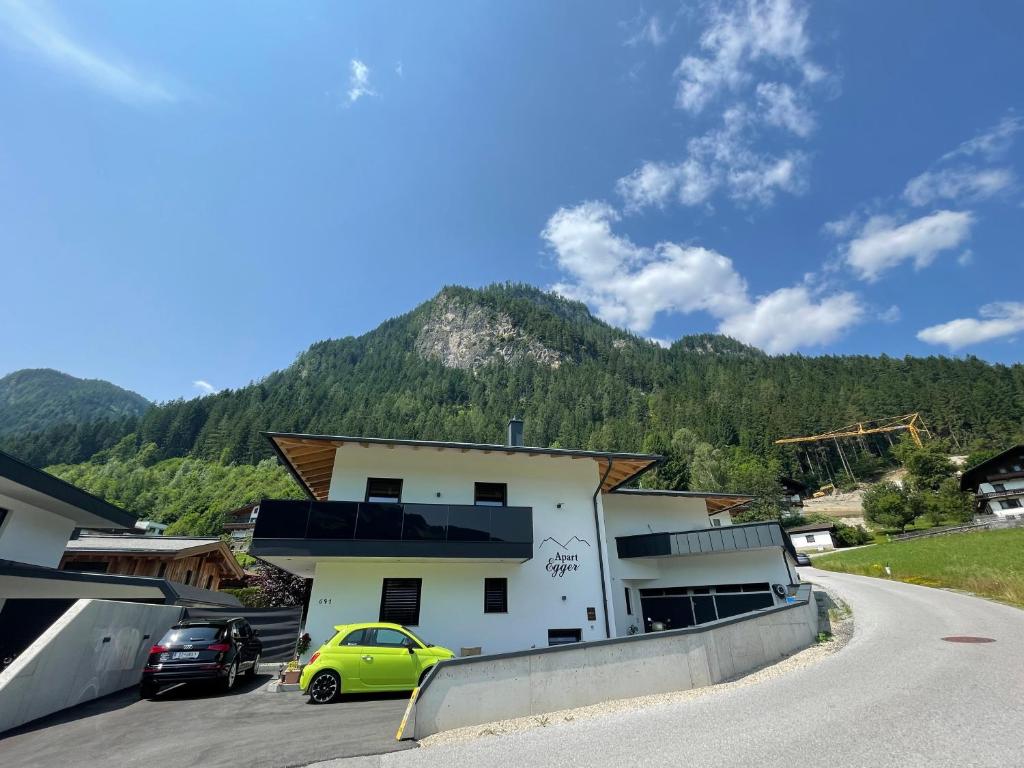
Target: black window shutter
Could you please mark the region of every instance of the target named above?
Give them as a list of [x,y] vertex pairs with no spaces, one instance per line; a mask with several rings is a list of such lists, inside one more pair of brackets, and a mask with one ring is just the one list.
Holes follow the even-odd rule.
[[419,622],[420,600],[422,579],[398,578],[384,578],[383,583],[379,621],[394,623],[407,626],[417,626]]
[[507,578],[485,578],[484,613],[508,613],[507,596]]

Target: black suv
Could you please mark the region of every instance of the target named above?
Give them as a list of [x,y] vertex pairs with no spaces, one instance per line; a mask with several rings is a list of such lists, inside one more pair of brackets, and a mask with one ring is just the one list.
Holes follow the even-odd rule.
[[216,681],[223,691],[231,690],[240,672],[255,678],[263,645],[245,618],[240,617],[224,619],[196,619],[181,621],[170,628],[159,642],[151,648],[140,686],[140,695],[144,698],[153,698],[161,685],[170,683]]

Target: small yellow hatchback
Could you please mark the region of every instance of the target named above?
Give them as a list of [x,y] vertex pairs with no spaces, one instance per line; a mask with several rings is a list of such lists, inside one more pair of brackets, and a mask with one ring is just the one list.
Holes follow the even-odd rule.
[[390,623],[359,623],[335,626],[336,634],[315,652],[303,669],[300,678],[300,687],[316,705],[336,700],[344,692],[392,691],[411,690],[420,684],[432,667],[440,660],[454,658],[455,654],[448,649],[427,644],[404,626]]

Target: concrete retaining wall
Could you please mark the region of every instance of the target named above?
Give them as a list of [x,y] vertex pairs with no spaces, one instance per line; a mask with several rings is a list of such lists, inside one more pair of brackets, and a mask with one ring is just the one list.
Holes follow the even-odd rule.
[[439,664],[420,690],[405,735],[419,739],[444,730],[594,704],[611,700],[694,688],[725,681],[776,661],[813,643],[818,631],[817,608],[808,585],[801,585],[794,603],[691,628],[512,653],[454,659]]
[[0,732],[63,709],[116,691],[138,683],[150,648],[181,615],[181,607],[87,599],[77,601],[9,666],[0,675]]

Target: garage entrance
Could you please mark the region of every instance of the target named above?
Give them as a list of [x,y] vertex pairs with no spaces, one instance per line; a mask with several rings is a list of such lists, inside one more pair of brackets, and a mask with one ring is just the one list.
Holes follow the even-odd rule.
[[640,589],[641,605],[646,632],[684,628],[773,606],[774,600],[769,583],[749,583],[745,584]]

